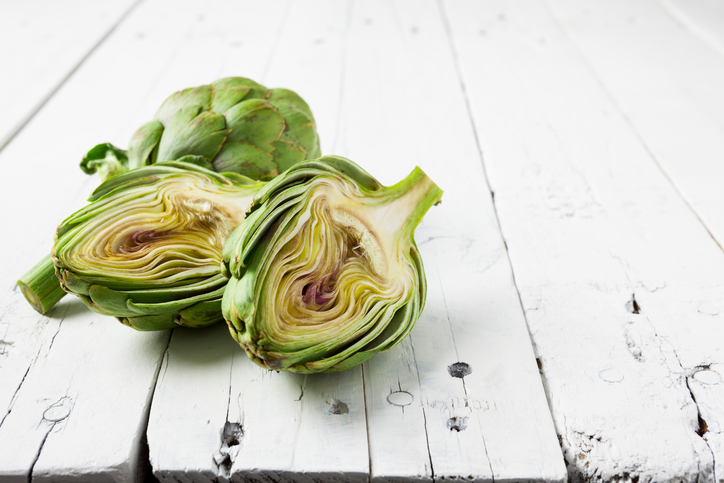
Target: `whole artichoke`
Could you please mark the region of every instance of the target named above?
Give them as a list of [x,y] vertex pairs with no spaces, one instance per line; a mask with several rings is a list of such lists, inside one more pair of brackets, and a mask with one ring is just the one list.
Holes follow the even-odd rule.
[[223,258],[231,277],[223,297],[222,309],[233,336],[255,363],[266,368],[304,373],[342,371],[361,363],[376,353],[394,347],[409,333],[423,308],[426,294],[426,282],[422,261],[413,237],[415,229],[429,208],[440,201],[443,192],[417,167],[405,180],[391,187],[385,187],[351,161],[341,157],[327,156],[316,160],[297,164],[270,182],[256,194],[246,221],[236,229],[224,245]]
[[264,183],[231,173],[221,174],[184,162],[165,162],[134,170],[111,178],[100,185],[90,198],[91,203],[64,220],[58,228],[52,254],[57,274],[64,290],[79,296],[88,307],[99,313],[117,317],[123,323],[139,330],[162,330],[180,325],[198,327],[222,320],[221,299],[227,279],[222,266],[222,247],[228,236],[244,219],[246,210],[253,197]]
[[161,161],[177,160],[194,163],[219,172],[233,172],[258,180],[269,180],[298,162],[320,157],[320,146],[313,115],[305,101],[293,91],[279,88],[269,89],[247,78],[231,77],[218,80],[211,84],[187,89],[174,93],[161,105],[153,120],[140,127],[132,137],[127,152],[108,143],[100,144],[91,149],[81,163],[82,170],[89,174],[99,172],[103,179],[134,169]]

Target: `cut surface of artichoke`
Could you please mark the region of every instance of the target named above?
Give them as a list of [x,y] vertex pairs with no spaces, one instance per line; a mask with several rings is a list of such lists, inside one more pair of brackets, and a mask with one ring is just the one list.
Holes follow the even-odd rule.
[[224,256],[231,278],[223,299],[222,309],[233,336],[257,364],[270,369],[307,373],[345,370],[363,362],[377,352],[394,347],[410,332],[424,305],[426,282],[421,259],[413,238],[415,229],[428,209],[440,200],[442,192],[418,167],[398,185],[384,187],[351,161],[340,157],[328,156],[312,161],[298,164],[263,188],[255,198],[248,219],[229,238],[224,248]]
[[95,192],[89,205],[69,217],[58,228],[53,253],[56,271],[65,290],[77,295],[94,311],[119,318],[123,323],[141,330],[157,330],[171,328],[177,325],[204,326],[221,320],[220,301],[227,279],[222,270],[222,247],[227,237],[244,219],[246,210],[262,184],[234,174],[222,175],[184,162],[169,162],[135,170],[107,180]]

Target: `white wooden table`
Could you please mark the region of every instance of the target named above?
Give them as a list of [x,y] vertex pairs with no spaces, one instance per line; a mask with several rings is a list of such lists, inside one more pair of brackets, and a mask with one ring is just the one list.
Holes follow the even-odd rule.
[[[3,207],[0,268],[0,481],[297,481],[509,481],[724,482],[724,0],[242,0],[75,0],[62,2],[1,0],[0,9],[0,203]],[[206,329],[140,334],[89,310],[68,296],[46,317],[34,312],[15,287],[15,280],[50,249],[55,225],[79,206],[99,181],[76,168],[81,156],[96,143],[109,141],[122,146],[170,92],[229,75],[248,76],[269,86],[293,88],[309,102],[316,116],[324,153],[348,156],[390,185],[419,165],[445,190],[444,203],[430,211],[416,236],[426,264],[429,292],[426,309],[409,338],[401,346],[343,374],[304,376],[264,371],[251,363],[221,325]]]

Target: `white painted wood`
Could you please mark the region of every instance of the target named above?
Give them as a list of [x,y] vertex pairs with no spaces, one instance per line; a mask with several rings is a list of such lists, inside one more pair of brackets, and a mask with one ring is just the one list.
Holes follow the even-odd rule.
[[718,0],[660,0],[661,4],[674,19],[680,24],[716,49],[724,56],[724,3]]
[[[571,3],[553,0],[558,25],[547,7],[534,0],[519,2],[335,2],[331,0],[258,2],[146,0],[135,9],[1,153],[0,203],[19,208],[2,211],[3,227],[18,227],[23,235],[1,238],[0,275],[0,480],[27,482],[31,466],[34,479],[52,481],[130,481],[142,477],[142,435],[157,372],[148,435],[153,472],[162,481],[266,480],[305,481],[420,480],[442,479],[563,481],[566,473],[534,361],[537,354],[572,480],[709,481],[724,476],[722,319],[724,311],[723,255],[651,157],[651,152],[717,238],[718,169],[712,159],[675,171],[681,153],[694,144],[696,157],[719,152],[715,141],[721,121],[718,53],[683,29],[673,30],[670,3],[664,10],[644,1],[585,5],[594,21]],[[36,315],[13,287],[15,279],[50,247],[52,229],[98,182],[76,169],[83,152],[106,139],[121,146],[171,91],[226,75],[246,75],[272,86],[292,87],[308,100],[317,118],[325,153],[348,155],[390,185],[419,165],[446,191],[443,203],[431,210],[417,234],[430,281],[427,307],[411,336],[398,347],[346,373],[308,377],[260,370],[232,343],[223,324],[206,330],[152,334],[137,333],[87,311],[75,300],[66,298],[48,318]],[[701,132],[680,137],[660,100]],[[456,362],[467,362],[473,371],[462,380],[451,376],[447,367]],[[491,203],[475,135],[479,138],[496,204]],[[660,58],[674,59],[698,75],[675,72]],[[625,27],[629,8],[646,28]],[[535,347],[534,356],[516,289],[517,284]],[[496,216],[497,211],[515,272],[515,284]],[[33,179],[36,198],[23,193],[23,179]]]
[[[33,359],[0,425],[0,476],[3,481],[27,481],[30,468],[35,481],[50,479],[57,482],[61,476],[80,481],[134,481],[138,476],[140,443],[145,425],[145,417],[161,353],[167,342],[167,333],[143,334],[131,331],[117,323],[113,324],[88,311],[79,301],[68,298],[60,303],[52,319],[41,321],[28,336],[43,336],[42,345]],[[23,348],[25,340],[20,337],[12,339],[5,357],[12,360],[14,347]],[[3,379],[13,367],[2,365]],[[12,322],[22,323],[27,321],[20,317]]]
[[[703,388],[691,381],[698,365],[721,362],[723,334],[720,314],[724,268],[724,255],[661,171],[637,133],[593,72],[541,1],[443,2],[449,15],[455,45],[516,280],[545,381],[549,401],[572,481],[712,481],[720,477],[721,435],[712,431],[699,437],[699,416],[721,422],[716,384]],[[624,19],[607,23],[598,13],[612,3],[570,3],[569,8],[581,9],[580,15],[567,15],[559,22],[568,29],[592,34],[606,24],[607,34],[599,37],[601,58],[610,61],[620,55],[609,48],[619,43]],[[639,96],[654,98],[666,81],[653,81],[646,87],[639,85]],[[630,74],[621,65],[616,77],[622,81]],[[657,53],[662,59],[671,52],[665,48]],[[627,49],[635,50],[640,46],[629,41]],[[716,166],[709,164],[709,173],[715,177]]]
[[161,481],[215,481],[218,471],[213,455],[221,449],[222,434],[228,411],[232,359],[238,347],[229,334],[224,323],[202,330],[174,330],[157,383],[150,412],[148,431],[149,457],[156,477]]
[[[193,358],[204,358],[215,342],[194,348],[192,335],[175,335],[169,347],[169,358],[157,387],[148,427],[150,457],[155,476],[164,481],[207,481],[216,477],[255,479],[271,478],[287,480],[323,479],[366,480],[369,466],[361,368],[343,373],[306,378],[291,374],[278,374],[260,369],[249,361],[241,349],[237,347],[232,361],[220,358],[213,369],[191,372],[178,354],[187,354]],[[203,31],[191,33],[185,43],[188,47],[167,66],[169,73],[163,81],[164,87],[177,82],[177,88],[199,82],[186,73],[188,65],[203,61],[216,76],[244,75],[258,80],[266,85],[292,88],[307,100],[319,122],[318,126],[323,145],[328,146],[334,137],[339,95],[343,41],[348,8],[346,3],[325,0],[312,2],[253,2],[216,4],[205,12]],[[215,397],[198,400],[193,394],[217,393],[221,389],[227,392],[222,402]],[[224,326],[212,328],[214,341],[230,338]],[[229,436],[236,431],[239,444],[223,443],[225,425]],[[249,28],[240,31],[232,19],[242,17]],[[206,375],[208,370],[217,371],[224,376]],[[190,445],[189,434],[198,435]]]
[[[694,35],[655,1],[638,0],[633,2],[615,1],[605,5],[594,2],[551,2],[561,23],[579,47],[607,89],[638,132],[647,147],[720,244],[724,246],[724,221],[720,215],[720,207],[724,201],[720,187],[724,179],[724,99],[721,87],[724,83],[724,51],[718,51]],[[724,17],[720,17],[719,31],[724,31]]]
[[4,113],[0,120],[0,150],[12,137],[42,106],[47,100],[122,19],[137,0],[108,1],[76,0],[61,2],[49,2],[42,0],[31,0],[21,2],[5,1],[0,4],[0,64],[3,74],[0,78],[0,112]]
[[232,475],[251,481],[266,481],[270,479],[288,481],[366,481],[369,465],[361,368],[357,368],[341,373],[308,376],[263,370],[250,362],[242,351],[237,351],[234,362],[229,420],[240,423],[244,431],[238,452],[233,459]]
[[[48,318],[35,313],[13,286],[16,280],[50,249],[54,228],[63,218],[79,207],[99,179],[86,176],[77,168],[80,159],[87,150],[98,142],[111,141],[124,147],[132,131],[152,115],[153,110],[146,108],[148,88],[163,74],[165,66],[157,56],[171,56],[186,32],[177,28],[179,23],[191,25],[193,18],[183,3],[172,9],[159,1],[141,4],[86,61],[43,108],[0,154],[3,174],[0,178],[0,202],[7,208],[2,215],[3,226],[11,227],[16,236],[4,236],[0,242],[1,252],[11,254],[0,261],[0,331],[3,349],[0,358],[0,400],[4,417],[0,425],[0,479],[18,478],[26,482],[32,466],[33,478],[58,480],[66,478],[76,481],[132,481],[142,477],[140,454],[150,399],[169,335],[137,333],[122,326],[112,319],[91,313],[68,296]],[[71,415],[53,426],[42,420],[45,410],[67,395],[64,404],[71,404]]]
[[[305,376],[267,371],[254,366],[240,350],[234,360],[229,421],[241,423],[245,432],[237,455],[230,470],[232,477],[263,481],[267,478],[285,481],[368,481],[369,461],[362,371],[360,367],[340,374]],[[325,154],[334,137],[338,115],[344,45],[349,8],[348,2],[324,0],[312,2],[291,1],[283,20],[270,62],[262,78],[267,85],[288,86],[303,95],[313,109]]]
[[[372,478],[381,480],[458,478],[479,481],[514,479],[530,481],[563,481],[565,471],[533,355],[529,337],[501,237],[443,21],[436,1],[358,2],[353,8],[348,47],[338,153],[352,158],[389,185],[403,178],[417,164],[446,191],[441,205],[430,210],[416,236],[425,261],[429,288],[426,308],[408,342],[389,353],[375,357],[364,365]],[[463,379],[452,377],[447,368],[455,363],[468,363],[473,372]],[[396,406],[387,398],[404,398],[403,390],[414,398],[409,406]]]

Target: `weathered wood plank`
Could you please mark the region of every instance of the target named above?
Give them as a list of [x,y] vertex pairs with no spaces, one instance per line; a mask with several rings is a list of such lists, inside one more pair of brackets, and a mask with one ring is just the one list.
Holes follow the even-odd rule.
[[[721,314],[724,255],[661,171],[637,133],[541,1],[472,3],[466,1],[445,1],[463,77],[520,294],[545,381],[549,401],[572,481],[711,481],[722,476],[714,461],[721,461],[719,434],[704,433],[706,416],[721,424],[716,399],[717,385],[694,382],[692,378],[707,363],[721,363],[723,338]],[[562,18],[561,25],[587,35],[607,24],[607,34],[600,37],[600,58],[615,59],[609,45],[617,45],[626,17],[607,23],[595,13],[610,6],[611,2],[570,6],[588,10],[592,20],[584,20],[585,14]],[[653,82],[637,91],[653,102],[665,82]],[[622,67],[615,76],[623,86],[630,72]],[[620,46],[634,51],[641,46],[627,39]],[[665,59],[670,53],[667,47],[650,53]],[[717,365],[702,378],[715,379]],[[641,109],[642,115],[653,116],[654,110]]]
[[[657,2],[640,0],[632,2],[610,2],[605,5],[594,2],[552,2],[553,9],[566,31],[583,53],[605,87],[635,128],[644,143],[680,192],[720,244],[724,247],[724,222],[719,208],[724,202],[721,186],[724,175],[724,100],[721,87],[724,83],[724,53],[703,42],[668,14]],[[718,28],[724,32],[724,22]]]
[[4,74],[0,77],[0,112],[4,113],[0,120],[0,151],[9,141],[45,103],[134,6],[138,0],[107,1],[74,0],[66,2],[48,2],[41,0],[32,0],[20,2],[3,2],[0,6],[0,65]]
[[[254,366],[240,350],[234,360],[231,399],[229,421],[241,421],[246,432],[238,454],[231,469],[232,476],[261,481],[271,478],[276,480],[304,482],[317,481],[367,481],[370,463],[366,430],[364,394],[361,367],[343,373],[305,376],[267,371]],[[273,56],[264,77],[265,81],[277,85],[287,85],[303,94],[313,110],[324,150],[333,142],[338,115],[344,48],[350,3],[331,0],[291,2],[279,33]]]
[[[159,381],[151,412],[148,430],[151,463],[156,476],[163,481],[207,481],[217,477],[306,481],[310,479],[366,479],[369,465],[361,368],[343,373],[308,377],[262,370],[249,361],[241,349],[235,346],[224,325],[207,330],[214,334],[207,344],[194,347],[194,333],[177,331],[170,342],[168,362]],[[169,68],[176,73],[168,79],[188,84],[184,72],[185,66],[202,58],[220,75],[242,75],[254,78],[270,86],[283,86],[296,90],[313,108],[324,149],[331,145],[335,135],[346,20],[348,8],[346,3],[324,0],[311,2],[250,2],[217,6],[206,14],[205,24],[220,37],[234,37],[230,45],[211,44],[206,36],[192,36],[189,52],[177,58]],[[227,355],[202,370],[190,372],[185,358],[210,358],[216,346],[223,346]],[[225,392],[221,406],[217,397],[198,400],[193,394],[217,393],[221,387]],[[240,31],[228,18],[245,17],[249,28]],[[193,444],[186,444],[191,435],[198,435]],[[180,379],[186,382],[179,388]]]
[[[0,359],[0,401],[4,416],[0,426],[0,478],[27,480],[31,472],[35,479],[55,479],[64,476],[80,481],[130,481],[141,476],[139,457],[149,402],[168,337],[167,333],[150,334],[131,331],[114,321],[83,309],[77,300],[67,297],[49,317],[38,316],[14,287],[15,280],[50,248],[54,229],[62,218],[84,204],[83,200],[99,180],[85,175],[77,168],[81,156],[97,142],[110,141],[124,147],[134,129],[151,117],[158,101],[149,106],[145,95],[166,66],[158,57],[172,55],[186,32],[176,26],[193,22],[184,3],[173,9],[157,2],[141,3],[75,73],[71,82],[64,84],[45,106],[0,154],[3,175],[0,179],[0,203],[15,208],[3,212],[3,225],[13,227],[18,236],[6,236],[0,241],[3,253],[12,253],[13,257],[3,257],[0,273],[0,332],[3,344]],[[65,412],[70,407],[70,415],[52,424],[42,417]]]
[[426,308],[407,343],[364,364],[372,478],[381,480],[461,478],[478,481],[504,480],[561,481],[566,476],[535,362],[533,352],[481,164],[481,160],[439,7],[435,1],[356,2],[350,27],[338,153],[352,158],[389,185],[403,178],[415,165],[421,166],[445,191],[442,204],[429,211],[416,236],[425,261],[429,289]]
[[715,0],[660,0],[660,4],[669,12],[676,22],[681,24],[687,29],[719,51],[724,56],[724,5],[721,1]]

